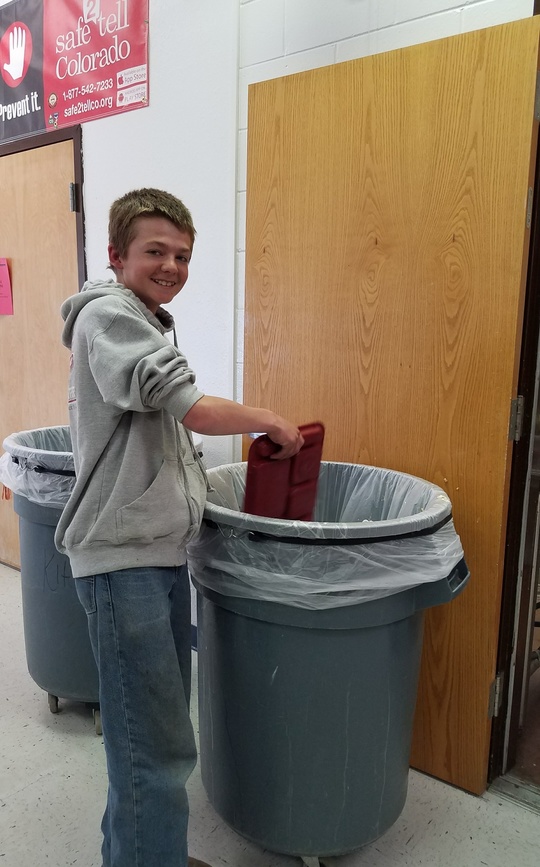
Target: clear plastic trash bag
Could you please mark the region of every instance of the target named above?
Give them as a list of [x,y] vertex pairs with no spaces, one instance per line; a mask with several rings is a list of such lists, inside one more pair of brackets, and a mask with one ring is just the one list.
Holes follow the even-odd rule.
[[75,482],[74,465],[69,426],[58,426],[19,432],[10,435],[3,442],[4,453],[0,459],[0,481],[15,494],[22,495],[32,502],[52,508],[63,509],[69,498]]
[[208,475],[213,491],[209,493],[200,534],[188,545],[188,564],[192,575],[202,586],[226,596],[249,598],[309,609],[337,608],[382,598],[422,584],[448,578],[464,555],[460,540],[453,525],[450,499],[441,488],[424,480],[399,472],[364,465],[322,462],[313,522],[289,521],[259,517],[242,512],[247,464],[243,462],[210,469]]

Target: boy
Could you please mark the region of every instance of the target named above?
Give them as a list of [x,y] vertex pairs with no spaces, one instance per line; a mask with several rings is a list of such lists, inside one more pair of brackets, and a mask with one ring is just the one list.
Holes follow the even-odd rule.
[[108,800],[103,820],[102,867],[209,867],[187,855],[188,808],[185,784],[197,760],[189,711],[191,651],[190,644],[190,594],[185,558],[185,546],[198,530],[205,502],[206,476],[189,431],[216,436],[264,430],[281,448],[276,458],[288,458],[299,450],[303,441],[297,427],[272,412],[201,394],[184,357],[165,335],[175,324],[161,305],[172,301],[186,283],[195,235],[191,214],[177,198],[157,189],[134,190],[113,203],[109,217],[109,260],[117,280],[88,283],[62,306],[64,344],[71,349],[69,408],[76,477],[73,493],[61,516],[56,533],[56,546],[69,556],[79,598],[85,608],[100,680],[100,707],[109,780]]

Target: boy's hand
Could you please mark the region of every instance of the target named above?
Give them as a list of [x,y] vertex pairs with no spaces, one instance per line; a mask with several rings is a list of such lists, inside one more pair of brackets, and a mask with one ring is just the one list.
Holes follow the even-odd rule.
[[289,458],[296,454],[301,448],[304,442],[303,438],[299,430],[292,424],[284,419],[278,417],[276,426],[267,432],[268,437],[275,443],[281,446],[280,450],[271,456],[272,459],[280,460]]
[[267,409],[252,407],[214,396],[203,395],[190,409],[181,420],[188,429],[200,434],[220,436],[258,431],[267,434],[270,439],[281,448],[271,458],[279,460],[290,458],[298,452],[304,443],[303,437],[296,426],[282,417]]

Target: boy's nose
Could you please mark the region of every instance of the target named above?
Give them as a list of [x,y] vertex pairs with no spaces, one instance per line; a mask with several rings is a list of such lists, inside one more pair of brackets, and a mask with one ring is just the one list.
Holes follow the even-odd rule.
[[165,257],[162,262],[161,266],[163,271],[164,270],[169,272],[177,270],[177,263],[175,257]]

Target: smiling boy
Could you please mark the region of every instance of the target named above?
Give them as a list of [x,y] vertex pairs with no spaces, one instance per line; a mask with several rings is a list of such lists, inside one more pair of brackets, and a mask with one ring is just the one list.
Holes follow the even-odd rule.
[[199,528],[206,495],[206,476],[189,431],[215,436],[264,430],[281,447],[276,459],[291,457],[304,442],[297,427],[269,410],[244,406],[200,392],[185,358],[166,336],[175,323],[161,305],[169,303],[186,284],[195,235],[191,214],[179,199],[161,190],[143,189],[130,192],[112,204],[109,217],[109,261],[117,280],[91,282],[62,305],[63,341],[72,351],[69,391],[70,422],[76,477],[73,493],[60,518],[56,534],[56,546],[69,556],[78,594],[88,616],[89,631],[100,677],[100,707],[109,780],[108,800],[103,820],[102,867],[209,867],[187,855],[188,808],[185,784],[196,762],[195,742],[189,715],[191,668],[190,595],[184,548]]
[[170,303],[183,287],[188,277],[188,269],[192,251],[193,241],[189,233],[178,228],[167,218],[155,216],[137,218],[133,236],[123,255],[114,244],[109,244],[109,256],[110,262],[122,284],[130,288],[154,315],[160,305]]

